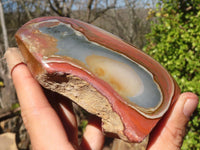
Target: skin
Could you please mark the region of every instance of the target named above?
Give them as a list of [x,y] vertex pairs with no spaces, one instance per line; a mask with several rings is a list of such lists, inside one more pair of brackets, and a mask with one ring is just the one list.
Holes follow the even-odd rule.
[[[28,131],[30,136],[32,145],[34,150],[48,149],[49,150],[72,150],[77,149],[94,150],[98,150],[102,149],[104,142],[104,136],[101,129],[100,122],[99,118],[92,116],[88,124],[84,133],[82,142],[78,145],[78,132],[76,119],[73,111],[73,107],[70,101],[66,102],[65,98],[55,93],[47,94],[48,92],[42,88],[38,83],[32,76],[27,67],[24,63],[20,63],[13,68],[12,69],[11,74],[17,93],[21,108],[21,112],[23,120]],[[188,93],[182,93],[178,99],[162,119],[151,133],[147,149],[151,150],[155,150],[159,149],[166,150],[170,149],[177,150],[181,148],[182,143],[185,132],[186,126],[191,116],[198,104],[198,98],[195,94],[187,92]],[[65,99],[65,103],[63,102]]]

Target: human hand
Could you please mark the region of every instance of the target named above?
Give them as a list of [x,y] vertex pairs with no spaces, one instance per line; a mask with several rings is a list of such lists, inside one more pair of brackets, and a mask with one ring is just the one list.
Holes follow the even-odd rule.
[[[78,132],[76,120],[73,110],[72,105],[70,101],[66,101],[63,104],[64,97],[61,96],[55,93],[51,93],[46,96],[37,81],[33,78],[25,64],[19,64],[13,69],[12,74],[13,81],[16,89],[21,108],[21,112],[24,123],[27,129],[30,136],[33,149],[42,149],[55,150],[59,149],[63,150],[82,149],[92,149],[99,150],[103,147],[104,138],[103,134],[101,130],[100,123],[95,117],[88,124],[84,133],[82,142],[79,147],[78,140]],[[58,103],[59,100],[59,105],[54,105],[54,110],[47,99],[48,98],[52,103],[57,104],[52,98],[55,100],[55,95]],[[60,119],[58,115],[55,110],[61,115]]]
[[[70,149],[101,149],[103,145],[104,139],[103,133],[101,131],[100,123],[98,119],[92,119],[89,123],[83,136],[83,140],[79,147],[78,142],[77,131],[77,125],[71,102],[67,101],[63,102],[64,97],[60,96],[55,93],[45,95],[42,89],[36,80],[33,78],[25,64],[21,63],[16,66],[12,70],[12,76],[19,100],[21,106],[22,116],[26,127],[28,131],[31,138],[32,145],[34,149]],[[191,93],[183,93],[155,128],[150,136],[150,140],[148,145],[148,149],[180,149],[184,135],[186,126],[190,116],[192,114],[198,103],[198,97]],[[49,102],[54,103],[54,110]],[[59,119],[59,117],[55,110],[61,114]],[[55,95],[59,103],[55,102]],[[50,100],[48,102],[47,98]]]
[[150,150],[160,150],[158,149],[167,150],[177,150],[181,149],[182,144],[185,133],[186,127],[190,117],[196,108],[198,104],[198,98],[195,94],[188,92],[181,94],[177,101],[176,101],[164,117],[162,118],[158,124],[151,133],[147,149]]
[[[91,118],[85,130],[81,144],[79,147],[78,140],[78,130],[75,116],[73,111],[72,104],[69,100],[62,96],[52,92],[51,93],[44,91],[38,83],[32,76],[26,65],[22,62],[20,54],[16,48],[10,48],[5,55],[11,75],[12,76],[21,108],[21,114],[25,125],[31,138],[31,142],[33,149],[46,150],[57,150],[88,149],[86,150],[93,149],[97,150],[101,149],[104,142],[104,138],[103,134],[101,130],[100,121],[98,118],[94,117]],[[51,107],[51,103],[54,103]],[[46,92],[46,95],[43,93]],[[54,109],[52,108],[54,105]]]

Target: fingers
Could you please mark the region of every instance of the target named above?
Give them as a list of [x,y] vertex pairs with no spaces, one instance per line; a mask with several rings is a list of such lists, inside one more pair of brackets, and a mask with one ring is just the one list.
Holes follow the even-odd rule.
[[[26,127],[28,131],[31,138],[32,145],[34,149],[49,149],[47,150],[56,149],[77,149],[78,145],[78,130],[75,116],[73,111],[72,104],[64,97],[56,93],[45,90],[43,91],[41,87],[38,83],[32,76],[27,67],[21,60],[19,57],[21,57],[20,54],[16,48],[13,48],[8,50],[6,57],[12,76],[13,80],[17,93],[21,108],[21,113]],[[81,148],[86,149],[101,149],[103,144],[103,135],[100,128],[100,123],[99,119],[92,118],[87,128],[83,138],[85,142],[82,141]],[[46,94],[45,96],[44,91]],[[58,114],[60,117],[59,119]]]
[[45,90],[44,88],[45,94],[47,97],[52,106],[59,116],[61,120],[66,132],[68,136],[69,141],[71,142],[74,147],[78,147],[78,131],[76,118],[73,109],[72,102],[67,98],[59,94],[46,89]]
[[187,92],[189,93],[185,93],[181,94],[177,101],[175,102],[173,106],[169,111],[154,129],[150,136],[150,140],[149,142],[148,149],[152,150],[157,149],[163,149],[161,150],[167,149],[165,150],[172,149],[180,149],[181,147],[183,138],[185,134],[185,129],[190,117],[196,108],[198,104],[198,98],[195,94],[191,93]]
[[21,65],[16,66],[12,72],[13,81],[16,88],[21,108],[22,117],[26,127],[30,135],[32,144],[35,149],[58,149],[61,145],[66,148],[73,149],[72,145],[68,142],[67,143],[68,139],[67,136],[64,131],[65,131],[60,120],[57,115],[48,102],[40,86],[32,77],[29,71],[25,65],[23,64],[19,64]]
[[17,93],[21,108],[21,113],[26,127],[30,135],[32,144],[34,149],[46,149],[53,150],[61,148],[68,149],[70,150],[74,148],[72,146],[69,142],[67,136],[60,120],[56,113],[48,102],[40,86],[37,82],[32,76],[25,64],[23,64],[19,58],[19,53],[13,53],[18,50],[16,48],[12,48],[12,50],[9,49],[7,55],[6,53],[6,58],[10,69],[12,73],[12,77]]
[[5,55],[4,55],[7,61],[7,65],[10,73],[11,73],[13,68],[17,65],[21,63],[24,63],[24,59],[21,54],[19,50],[18,49],[18,48],[13,47],[8,49],[7,48]]
[[84,133],[82,142],[80,146],[81,149],[84,150],[101,150],[103,146],[104,142],[104,137],[101,127],[101,122],[100,118],[94,116],[93,115],[89,121],[88,126],[87,124],[86,129]]

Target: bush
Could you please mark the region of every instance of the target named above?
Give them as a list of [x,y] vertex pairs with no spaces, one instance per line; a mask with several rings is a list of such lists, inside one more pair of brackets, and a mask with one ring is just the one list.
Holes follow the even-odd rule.
[[[151,33],[147,34],[147,38],[148,42],[144,49],[144,51],[148,53],[163,65],[171,74],[177,82],[181,88],[182,92],[190,91],[195,93],[200,96],[200,36],[200,0],[160,0],[157,4],[156,10],[151,10],[149,13],[149,17],[155,17],[156,21],[152,22],[151,29]],[[194,149],[200,149],[200,137],[199,139],[200,131],[199,127],[200,123],[200,104],[190,120],[188,127],[188,132],[184,140],[182,148],[183,150]]]

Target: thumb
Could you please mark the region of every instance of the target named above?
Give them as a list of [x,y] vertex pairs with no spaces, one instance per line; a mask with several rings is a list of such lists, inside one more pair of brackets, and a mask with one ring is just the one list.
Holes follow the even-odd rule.
[[167,113],[162,119],[152,132],[150,136],[150,140],[148,145],[148,149],[152,150],[157,149],[163,149],[161,150],[167,149],[165,150],[172,149],[180,149],[182,144],[183,138],[185,134],[185,129],[190,117],[196,108],[198,104],[198,98],[195,94],[187,92],[180,95],[180,96]]

